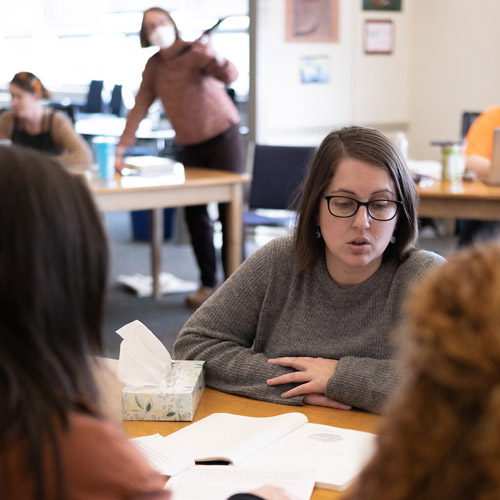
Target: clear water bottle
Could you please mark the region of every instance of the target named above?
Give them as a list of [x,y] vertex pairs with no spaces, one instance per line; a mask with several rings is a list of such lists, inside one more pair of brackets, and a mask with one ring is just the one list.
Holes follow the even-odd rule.
[[405,135],[404,132],[397,132],[395,136],[395,140],[394,141],[396,145],[400,150],[405,160],[408,160],[408,153],[409,145],[408,140]]

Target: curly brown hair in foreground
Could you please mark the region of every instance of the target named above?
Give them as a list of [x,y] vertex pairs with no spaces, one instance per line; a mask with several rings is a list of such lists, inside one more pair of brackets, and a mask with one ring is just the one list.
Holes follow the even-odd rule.
[[363,471],[345,500],[472,500],[500,500],[500,243],[495,243],[458,253],[445,265],[432,273],[414,290],[409,305],[411,338],[403,353],[408,373],[407,382],[393,402],[379,434],[375,455]]

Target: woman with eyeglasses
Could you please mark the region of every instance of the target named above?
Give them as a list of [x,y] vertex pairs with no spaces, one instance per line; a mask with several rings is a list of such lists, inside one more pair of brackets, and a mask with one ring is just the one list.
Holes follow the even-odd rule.
[[2,113],[0,117],[0,139],[8,139],[14,144],[32,148],[53,157],[64,165],[86,167],[92,163],[92,153],[85,141],[76,132],[69,118],[63,113],[42,105],[42,99],[47,99],[51,96],[38,77],[29,72],[21,72],[16,74],[10,82],[9,89],[11,96],[11,109]]
[[298,223],[293,236],[275,239],[246,260],[213,297],[188,320],[174,346],[176,359],[206,359],[207,384],[218,390],[272,402],[292,405],[311,404],[344,409],[355,407],[380,413],[386,399],[398,383],[401,375],[399,365],[394,359],[395,349],[392,334],[403,318],[402,304],[410,287],[429,269],[440,265],[444,260],[440,255],[414,248],[417,235],[417,194],[411,175],[399,150],[381,133],[371,128],[352,127],[330,132],[317,150],[302,188],[298,211]]

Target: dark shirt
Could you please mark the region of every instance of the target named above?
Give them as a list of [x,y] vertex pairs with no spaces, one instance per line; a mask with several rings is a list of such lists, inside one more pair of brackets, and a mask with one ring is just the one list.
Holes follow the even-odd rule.
[[51,135],[54,112],[53,110],[52,112],[45,114],[43,120],[42,133],[33,135],[19,128],[19,119],[15,118],[13,131],[11,139],[13,144],[16,144],[32,148],[45,153],[53,155],[57,155],[63,153],[55,145]]

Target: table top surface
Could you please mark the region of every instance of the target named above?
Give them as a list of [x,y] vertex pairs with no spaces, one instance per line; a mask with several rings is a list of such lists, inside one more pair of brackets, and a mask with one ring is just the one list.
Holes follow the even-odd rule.
[[112,181],[103,181],[94,176],[87,176],[91,190],[97,194],[101,194],[133,191],[163,189],[175,189],[189,187],[198,187],[218,185],[230,185],[250,182],[251,178],[247,173],[237,173],[205,168],[195,167],[185,167],[181,176],[178,172],[172,174],[149,176],[120,176],[118,173]]
[[469,181],[443,181],[430,179],[421,184],[417,184],[417,192],[421,198],[443,198],[488,200],[500,201],[500,186],[489,185],[484,182],[479,180]]
[[[309,422],[368,432],[376,432],[382,417],[361,411],[345,411],[310,405],[298,406],[291,406],[264,402],[224,393],[212,389],[206,388],[195,414],[194,421],[197,421],[215,412],[224,412],[255,417],[265,417],[292,412],[299,412],[306,415]],[[104,409],[107,416],[116,421],[121,419],[121,389],[125,385],[116,378],[117,361],[106,359],[104,369],[97,379],[105,396]],[[158,433],[165,436],[174,432],[190,424],[192,422],[127,421],[123,421],[122,425],[126,434],[131,437],[138,437]],[[315,488],[312,498],[313,500],[340,499],[341,493]]]

